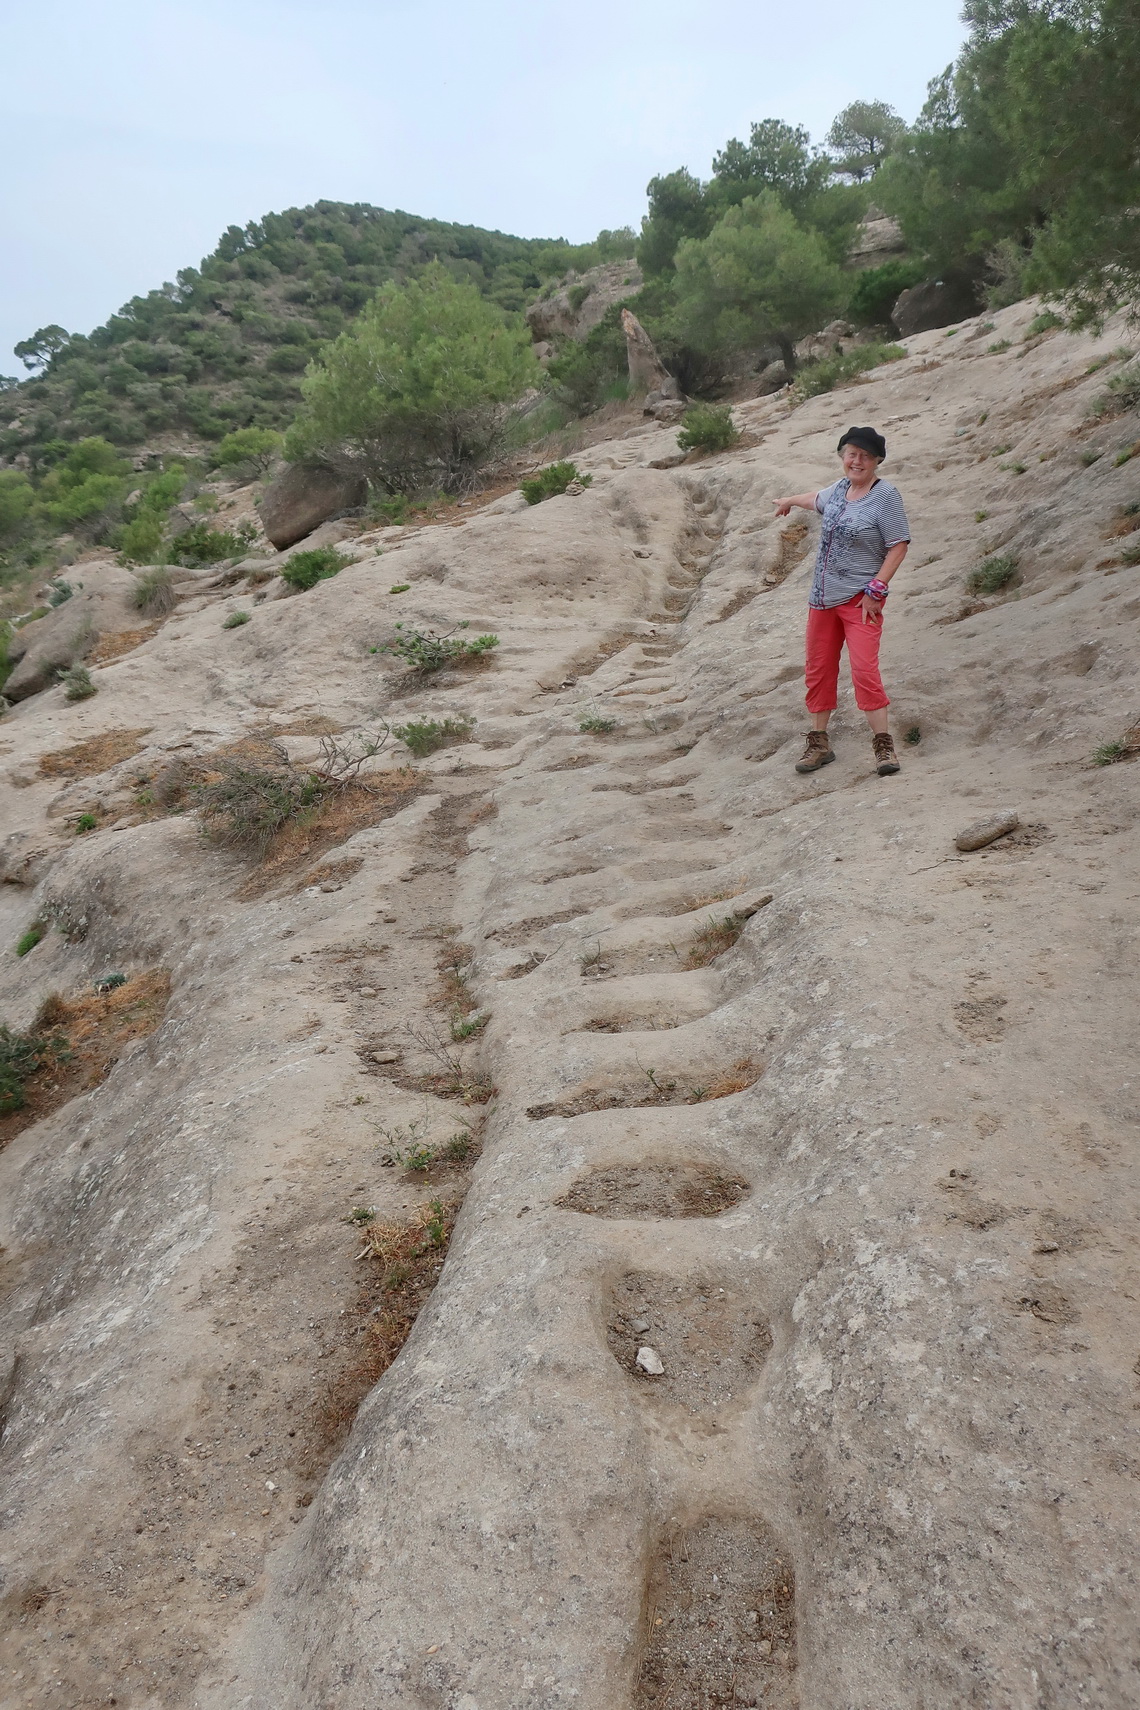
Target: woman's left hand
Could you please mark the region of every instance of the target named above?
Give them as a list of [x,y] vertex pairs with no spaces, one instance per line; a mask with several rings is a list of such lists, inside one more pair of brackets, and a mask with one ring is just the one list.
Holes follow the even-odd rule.
[[868,595],[864,594],[861,603],[862,619],[863,623],[881,624],[883,617],[883,604],[874,600]]

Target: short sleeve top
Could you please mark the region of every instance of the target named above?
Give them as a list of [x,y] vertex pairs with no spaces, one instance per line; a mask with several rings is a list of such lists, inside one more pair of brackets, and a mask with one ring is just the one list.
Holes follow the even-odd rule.
[[890,547],[911,539],[908,521],[900,495],[894,486],[879,478],[864,497],[848,504],[849,479],[845,477],[816,494],[815,507],[822,517],[822,527],[809,603],[818,610],[841,605],[862,593],[868,581],[877,575]]

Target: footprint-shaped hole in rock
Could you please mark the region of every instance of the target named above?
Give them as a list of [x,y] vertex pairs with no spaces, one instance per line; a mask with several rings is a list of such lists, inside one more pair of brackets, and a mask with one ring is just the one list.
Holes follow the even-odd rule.
[[[653,1272],[633,1271],[622,1276],[612,1290],[607,1328],[607,1342],[617,1361],[645,1391],[696,1413],[714,1413],[740,1399],[760,1374],[772,1346],[771,1328],[741,1277],[711,1273],[680,1279]],[[644,1348],[656,1355],[656,1361],[641,1357]],[[657,1363],[663,1372],[646,1371]]]
[[634,1085],[585,1088],[569,1099],[539,1103],[527,1108],[526,1114],[532,1121],[553,1117],[568,1118],[610,1109],[656,1107],[681,1104],[696,1105],[729,1096],[747,1089],[762,1075],[765,1066],[751,1058],[742,1058],[722,1070],[692,1071],[682,1077],[675,1077],[664,1071],[648,1070]]
[[763,1706],[763,1710],[797,1710],[798,1703],[794,1575],[789,1556],[772,1530],[758,1518],[708,1518],[670,1532],[662,1540],[648,1578],[643,1634],[643,1651],[633,1697],[633,1710],[736,1710],[742,1706]]
[[734,1174],[728,1174],[711,1165],[692,1161],[677,1164],[653,1163],[597,1169],[581,1179],[555,1204],[564,1209],[615,1219],[679,1219],[716,1216],[738,1203],[748,1193],[748,1184]]

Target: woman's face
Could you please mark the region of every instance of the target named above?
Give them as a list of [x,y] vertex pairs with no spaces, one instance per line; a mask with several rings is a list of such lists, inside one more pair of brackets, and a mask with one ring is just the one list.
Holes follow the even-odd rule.
[[843,468],[847,477],[858,487],[873,479],[879,460],[859,446],[848,444],[843,448],[842,459]]

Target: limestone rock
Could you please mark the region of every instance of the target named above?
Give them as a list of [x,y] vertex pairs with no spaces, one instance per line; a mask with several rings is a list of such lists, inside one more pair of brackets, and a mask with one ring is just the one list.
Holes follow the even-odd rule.
[[757,389],[759,396],[771,395],[791,383],[793,376],[783,361],[777,361],[768,364],[761,373]]
[[854,341],[856,334],[855,328],[845,320],[837,319],[816,333],[807,336],[796,344],[794,348],[796,358],[800,361],[812,361],[843,353],[845,347]]
[[9,645],[9,658],[19,661],[3,688],[8,701],[19,702],[52,686],[58,674],[86,656],[101,634],[141,628],[146,622],[130,602],[136,580],[131,571],[112,563],[97,563],[82,566],[82,575],[73,574],[73,597],[15,633]]
[[257,508],[267,537],[278,550],[294,544],[307,536],[322,523],[362,503],[366,492],[366,484],[362,477],[341,474],[329,468],[297,464],[288,466],[265,491]]
[[976,850],[1017,829],[1020,818],[1016,810],[1007,809],[976,822],[958,833],[954,842],[958,849],[966,852]]
[[860,271],[881,266],[890,261],[901,259],[906,255],[907,247],[901,228],[896,221],[872,205],[857,229],[845,263],[849,270]]
[[638,1369],[647,1375],[654,1376],[664,1375],[665,1367],[657,1351],[649,1346],[643,1346],[639,1349],[636,1359],[636,1365]]
[[647,395],[642,413],[664,424],[679,421],[687,407],[684,399],[676,395],[670,396],[657,389]]
[[630,385],[632,394],[657,394],[660,399],[680,398],[680,390],[676,381],[668,372],[658,355],[650,337],[631,310],[623,309],[621,317],[622,328],[626,340]]
[[569,273],[554,293],[531,304],[526,311],[526,318],[536,344],[546,345],[553,354],[553,340],[569,338],[581,342],[600,321],[611,306],[637,294],[642,286],[642,275],[635,262],[630,259],[595,267],[580,275]]
[[902,337],[936,329],[970,317],[977,312],[978,306],[974,289],[969,282],[948,278],[923,282],[902,292],[891,310],[891,320]]

